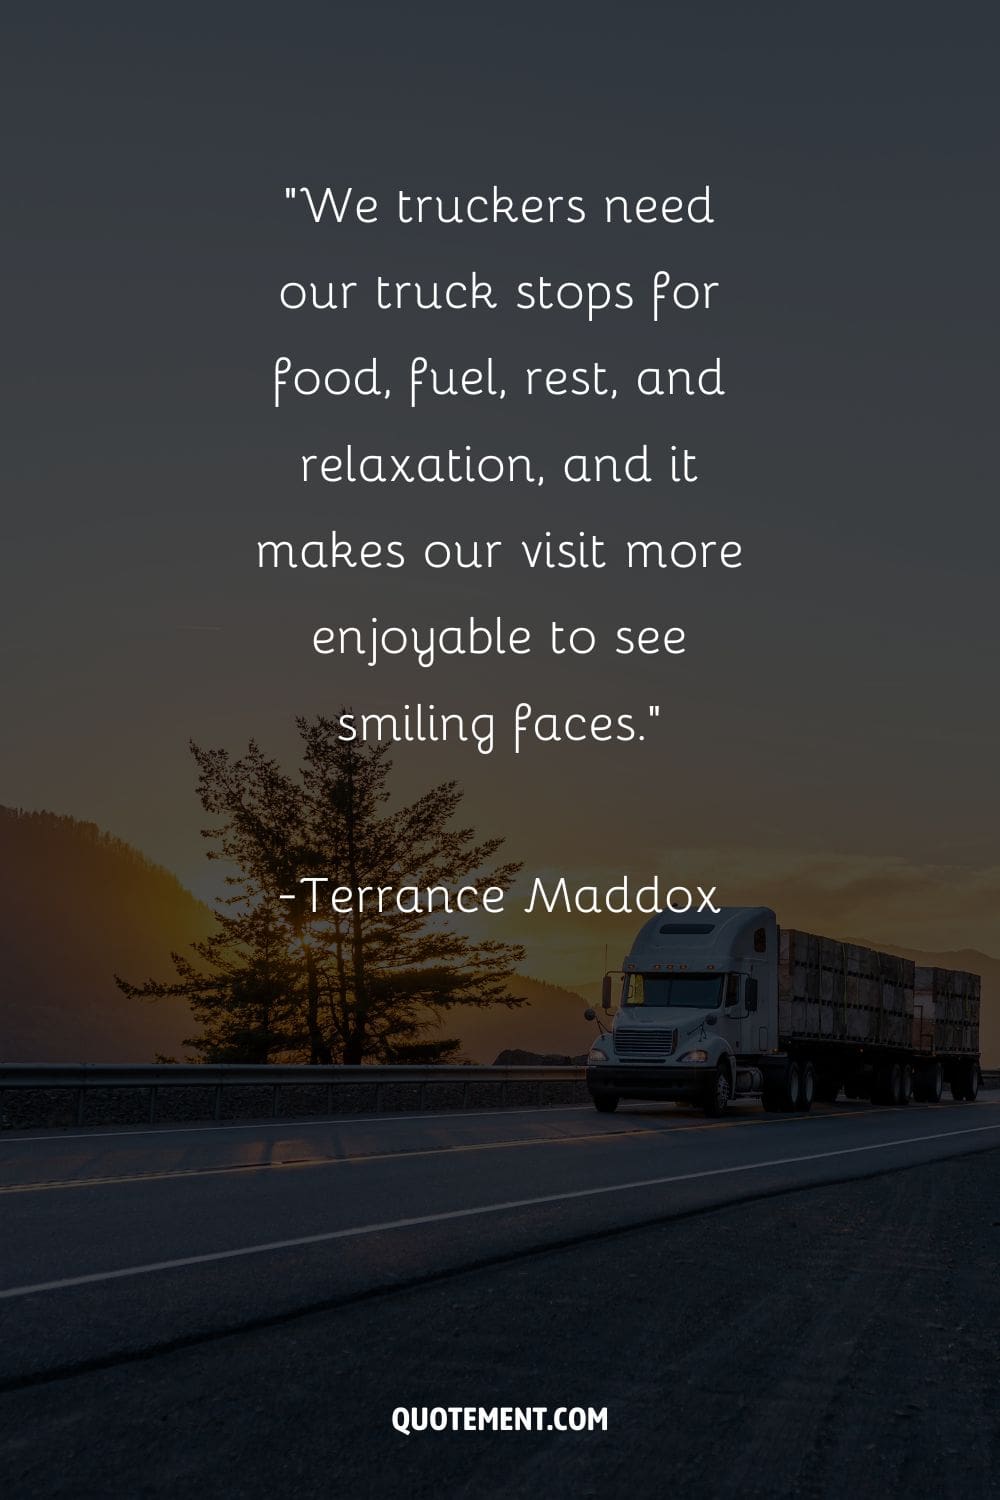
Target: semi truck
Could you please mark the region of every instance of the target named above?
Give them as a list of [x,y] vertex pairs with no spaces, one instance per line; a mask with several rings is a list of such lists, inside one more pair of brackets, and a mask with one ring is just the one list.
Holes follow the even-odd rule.
[[980,978],[967,972],[919,966],[896,955],[779,926],[774,911],[765,907],[726,907],[696,918],[664,911],[650,918],[637,934],[621,969],[604,974],[601,1006],[614,1020],[594,1041],[587,1060],[587,1087],[597,1111],[612,1112],[622,1099],[695,1101],[711,1115],[722,1115],[734,1098],[759,1097],[766,1111],[808,1111],[815,1100],[832,1103],[840,1096],[890,1106],[939,1101],[946,1086],[955,1100],[975,1101],[980,1083],[979,1028]]

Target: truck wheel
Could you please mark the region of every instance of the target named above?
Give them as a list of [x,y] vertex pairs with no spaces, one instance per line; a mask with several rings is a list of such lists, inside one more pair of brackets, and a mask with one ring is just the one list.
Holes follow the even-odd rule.
[[899,1104],[903,1106],[909,1105],[914,1092],[914,1080],[912,1064],[905,1062],[901,1066],[901,1076]]
[[611,1113],[617,1109],[619,1102],[618,1094],[608,1091],[599,1091],[591,1095],[596,1111],[604,1113]]
[[898,1061],[881,1065],[876,1071],[872,1095],[872,1102],[877,1105],[896,1106],[901,1103],[902,1077],[902,1070]]
[[921,1101],[933,1104],[938,1104],[942,1097],[944,1082],[943,1067],[939,1060],[928,1065],[923,1071],[921,1083]]
[[815,1095],[815,1074],[812,1062],[807,1059],[800,1064],[800,1098],[798,1107],[803,1113],[811,1110]]
[[791,1059],[788,1064],[782,1087],[782,1102],[781,1106],[784,1112],[795,1112],[801,1108],[801,1084],[802,1078],[800,1066],[797,1060]]
[[962,1061],[957,1066],[950,1080],[950,1087],[953,1099],[974,1102],[978,1094],[979,1082],[979,1073],[978,1064],[974,1062]]
[[726,1111],[730,1101],[732,1091],[728,1069],[720,1064],[716,1069],[709,1085],[705,1100],[705,1111],[707,1115],[714,1117],[722,1116]]

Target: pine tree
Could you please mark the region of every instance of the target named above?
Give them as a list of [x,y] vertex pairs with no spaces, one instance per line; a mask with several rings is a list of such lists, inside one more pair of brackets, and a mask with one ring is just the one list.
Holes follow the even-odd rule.
[[463,796],[455,781],[441,783],[407,806],[390,807],[388,747],[339,741],[336,720],[296,720],[305,753],[298,776],[289,776],[252,741],[244,757],[191,745],[199,772],[198,795],[214,823],[201,831],[212,846],[207,857],[228,863],[230,894],[218,906],[218,931],[193,947],[194,959],[174,954],[175,981],[136,985],[117,979],[125,993],[142,999],[181,994],[188,999],[203,1031],[189,1044],[210,1061],[268,1061],[301,1057],[315,1063],[442,1061],[457,1055],[459,1039],[428,1037],[444,1013],[462,1005],[522,1004],[510,984],[524,951],[514,944],[464,935],[440,915],[354,908],[338,914],[301,896],[286,905],[278,896],[299,891],[301,877],[317,875],[355,891],[364,886],[494,885],[507,890],[520,866],[497,860],[503,839],[477,840],[471,828],[453,826]]
[[[508,889],[520,865],[494,862],[504,840],[497,838],[476,842],[473,829],[452,826],[463,796],[455,781],[443,782],[409,805],[390,812],[387,785],[391,766],[385,746],[340,741],[335,720],[297,720],[305,749],[303,779],[310,815],[309,844],[321,854],[318,870],[352,891],[364,886],[454,886],[475,878],[478,884]],[[396,911],[359,910],[356,906],[337,927],[332,945],[336,960],[335,1045],[344,1062],[355,1063],[368,1056],[399,1059],[401,1049],[417,1045],[423,1010],[442,1011],[461,1005],[517,1005],[521,1000],[508,989],[521,948],[496,940],[475,941],[440,920]]]
[[202,1030],[197,1036],[183,1040],[204,1062],[261,1064],[307,1057],[307,1039],[302,1019],[304,994],[301,967],[289,949],[287,924],[265,902],[235,914],[224,910],[216,911],[217,931],[192,944],[193,959],[182,953],[171,954],[177,977],[167,984],[152,980],[136,987],[116,975],[119,988],[132,998],[150,999],[179,995],[187,999]]

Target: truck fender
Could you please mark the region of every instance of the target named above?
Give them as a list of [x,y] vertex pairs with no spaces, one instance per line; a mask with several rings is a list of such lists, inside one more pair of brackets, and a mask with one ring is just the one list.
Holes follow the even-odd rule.
[[721,1044],[717,1060],[717,1066],[724,1066],[728,1071],[731,1090],[735,1093],[736,1073],[736,1062],[734,1053],[729,1043],[720,1039]]

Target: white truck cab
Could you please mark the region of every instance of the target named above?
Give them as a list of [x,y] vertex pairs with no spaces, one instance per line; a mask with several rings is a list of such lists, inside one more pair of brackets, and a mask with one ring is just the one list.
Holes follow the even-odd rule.
[[722,909],[703,918],[663,912],[649,919],[638,933],[619,973],[605,976],[604,1009],[611,1010],[616,984],[619,992],[612,1030],[595,1041],[588,1060],[588,1085],[598,1110],[614,1110],[620,1097],[655,1099],[691,1099],[703,1102],[710,1113],[721,1113],[735,1094],[761,1091],[760,1058],[776,1048],[776,1007],[769,1001],[777,992],[777,921],[772,909],[755,907]]

